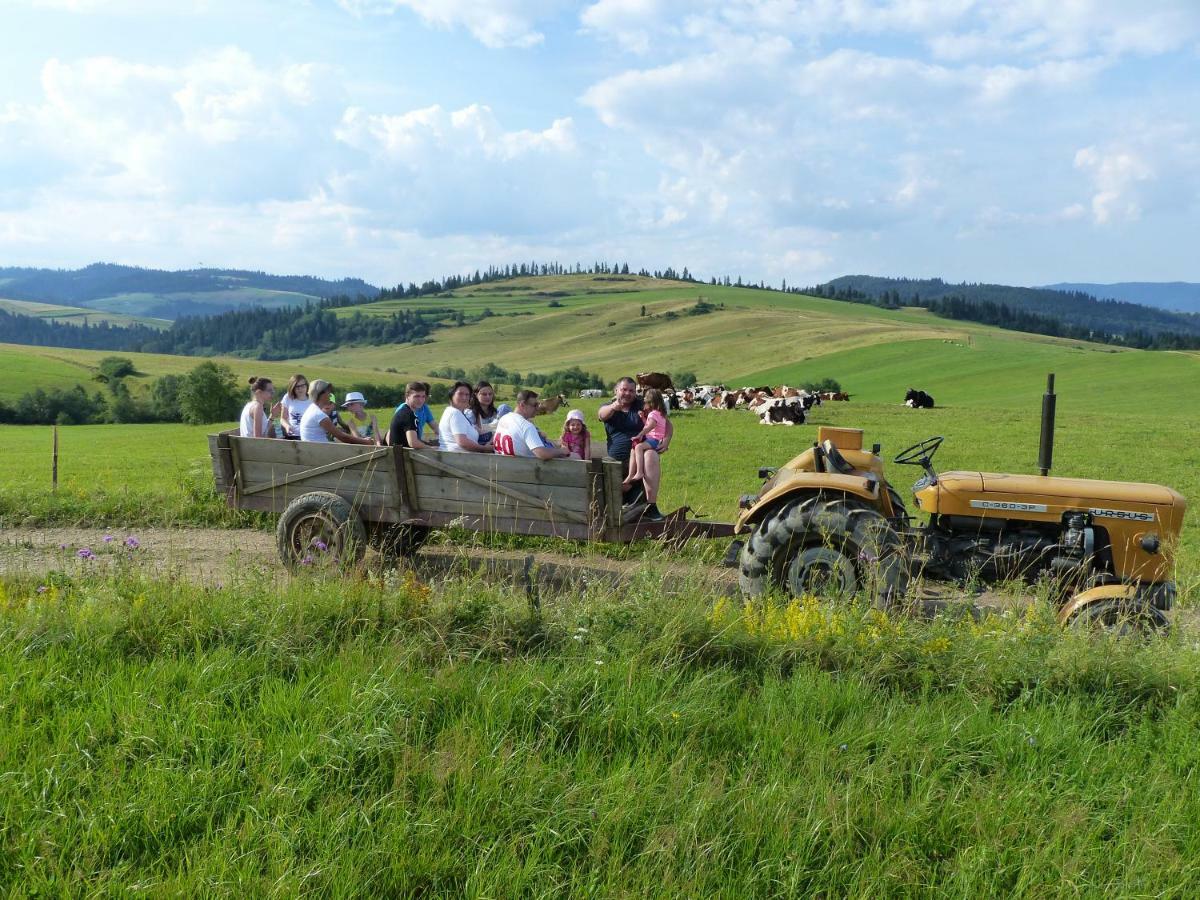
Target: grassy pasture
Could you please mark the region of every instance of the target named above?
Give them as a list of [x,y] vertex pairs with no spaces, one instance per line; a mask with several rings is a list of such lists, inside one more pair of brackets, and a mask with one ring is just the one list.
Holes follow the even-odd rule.
[[[492,317],[476,324],[436,331],[430,344],[401,347],[356,347],[349,351],[360,364],[377,366],[399,354],[408,366],[429,371],[452,361],[465,368],[491,361],[518,371],[545,371],[577,365],[612,379],[635,370],[696,371],[701,378],[737,381],[742,375],[787,361],[795,363],[843,350],[924,339],[966,340],[966,328],[911,311],[885,311],[857,305],[774,293],[774,303],[749,303],[760,292],[694,285],[683,288],[555,298],[562,307],[550,308],[540,300],[530,315]],[[687,316],[699,297],[727,306],[705,315]],[[495,312],[531,311],[526,297],[513,297],[511,308],[485,302]],[[458,301],[432,298],[429,306],[458,306]],[[343,351],[312,357],[317,362],[343,357]],[[388,313],[410,301],[385,301]],[[348,315],[365,305],[340,311]],[[638,315],[644,305],[648,315]]]
[[623,597],[593,590],[547,601],[535,616],[521,597],[469,580],[430,586],[412,578],[297,578],[279,590],[251,566],[232,571],[219,589],[142,577],[133,550],[115,576],[90,575],[69,549],[58,572],[0,581],[0,772],[0,891],[11,895],[553,896],[1193,896],[1200,890],[1200,801],[1193,785],[1200,723],[1200,656],[1179,638],[1146,645],[1062,633],[1044,611],[1018,618],[924,623],[892,620],[860,607],[798,603],[749,616],[731,610],[696,585],[665,597],[652,573]]

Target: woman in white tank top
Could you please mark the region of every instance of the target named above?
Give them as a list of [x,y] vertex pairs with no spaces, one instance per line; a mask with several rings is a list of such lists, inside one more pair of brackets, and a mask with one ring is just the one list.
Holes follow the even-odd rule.
[[269,406],[274,396],[274,388],[270,379],[252,376],[249,380],[252,390],[252,398],[243,408],[240,419],[240,437],[272,437],[271,418],[279,415],[280,405]]

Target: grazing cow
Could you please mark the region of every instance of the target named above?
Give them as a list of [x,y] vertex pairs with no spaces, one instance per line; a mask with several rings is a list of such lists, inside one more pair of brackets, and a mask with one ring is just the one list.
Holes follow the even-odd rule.
[[539,400],[537,404],[537,415],[550,414],[556,411],[565,401],[565,397],[561,394],[554,397]]
[[934,398],[924,391],[910,388],[907,392],[905,398],[905,405],[911,408],[933,408],[935,405]]
[[579,398],[590,399],[600,398],[604,396],[604,391],[597,389],[584,389],[579,392]]
[[850,401],[850,394],[839,391],[823,391],[820,395],[823,400],[836,401]]
[[807,415],[806,410],[802,403],[782,398],[772,398],[764,401],[760,407],[758,413],[760,424],[769,425],[780,425],[791,426],[805,423]]
[[640,373],[636,375],[637,387],[641,391],[652,388],[662,391],[675,390],[672,380],[668,374],[662,373],[652,372],[650,373]]

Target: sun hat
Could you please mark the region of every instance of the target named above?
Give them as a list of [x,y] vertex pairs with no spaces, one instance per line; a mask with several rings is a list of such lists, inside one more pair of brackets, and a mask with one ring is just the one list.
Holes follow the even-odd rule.
[[585,417],[582,411],[577,409],[573,409],[566,415],[566,421],[576,420],[585,421]]
[[347,393],[341,406],[346,407],[355,402],[360,402],[366,404],[366,397],[360,392],[356,391],[352,391]]

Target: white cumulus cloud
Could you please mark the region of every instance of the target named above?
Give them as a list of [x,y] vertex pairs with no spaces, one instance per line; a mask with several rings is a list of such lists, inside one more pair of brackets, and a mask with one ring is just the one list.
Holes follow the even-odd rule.
[[556,15],[567,6],[564,0],[338,0],[339,5],[356,15],[391,13],[401,8],[408,9],[429,26],[445,29],[463,28],[484,45],[492,48],[509,47],[528,48],[544,42],[544,36],[537,23]]

